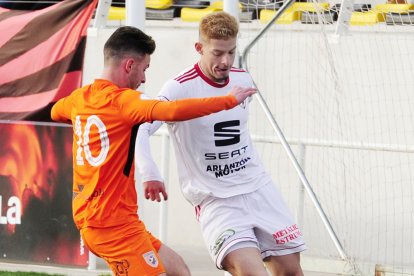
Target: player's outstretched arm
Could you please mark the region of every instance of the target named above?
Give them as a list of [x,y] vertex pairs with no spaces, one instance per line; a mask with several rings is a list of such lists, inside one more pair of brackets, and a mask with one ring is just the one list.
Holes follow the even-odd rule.
[[221,111],[231,109],[235,107],[245,100],[248,97],[256,93],[256,88],[250,88],[235,87],[225,96],[203,98],[194,98],[184,99],[168,102],[159,102],[153,107],[151,117],[153,121],[157,120],[164,121],[181,121],[188,120],[200,117]]

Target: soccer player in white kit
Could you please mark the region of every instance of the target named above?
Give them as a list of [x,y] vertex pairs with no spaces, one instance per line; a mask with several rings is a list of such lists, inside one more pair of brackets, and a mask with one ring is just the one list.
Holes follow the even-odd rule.
[[[300,263],[300,252],[306,249],[301,232],[271,178],[264,168],[254,148],[248,130],[248,107],[250,100],[246,100],[236,108],[188,121],[168,123],[168,129],[174,145],[177,161],[180,185],[184,196],[195,208],[202,229],[202,233],[211,256],[219,269],[223,269],[234,275],[268,275],[266,269],[273,275],[303,275]],[[199,40],[195,45],[195,49],[200,55],[200,61],[166,83],[159,94],[159,98],[169,101],[180,99],[224,95],[234,86],[253,87],[252,78],[246,71],[232,67],[235,60],[238,24],[234,17],[224,12],[217,12],[205,16],[200,23],[199,32]],[[166,200],[166,193],[162,178],[152,158],[149,145],[149,138],[164,122],[154,122],[141,125],[138,133],[136,149],[137,166],[142,178],[146,198],[160,201],[160,192]]]

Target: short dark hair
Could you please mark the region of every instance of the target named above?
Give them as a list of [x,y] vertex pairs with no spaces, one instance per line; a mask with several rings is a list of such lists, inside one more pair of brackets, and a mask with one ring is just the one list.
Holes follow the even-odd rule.
[[155,51],[156,45],[154,40],[149,36],[139,29],[135,27],[129,26],[122,26],[117,29],[108,39],[104,46],[104,54],[105,60],[111,59],[113,58],[118,59],[123,57],[129,54],[129,55],[133,54],[142,56],[146,54],[151,55]]

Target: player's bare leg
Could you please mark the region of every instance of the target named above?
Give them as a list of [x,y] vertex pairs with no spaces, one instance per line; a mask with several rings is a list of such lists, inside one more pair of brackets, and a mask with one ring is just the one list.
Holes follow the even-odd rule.
[[282,256],[271,256],[264,259],[265,264],[269,272],[274,276],[304,276],[300,264],[300,253],[291,254]]
[[234,276],[268,276],[262,260],[261,254],[257,248],[249,247],[237,249],[229,253],[224,259],[222,263],[224,269],[230,273]]
[[164,244],[162,244],[158,252],[159,255],[166,271],[166,275],[171,276],[190,276],[191,274],[187,266],[181,256]]

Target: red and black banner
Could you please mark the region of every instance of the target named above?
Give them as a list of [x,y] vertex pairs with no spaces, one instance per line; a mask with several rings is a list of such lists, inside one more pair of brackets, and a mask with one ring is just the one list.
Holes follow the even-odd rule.
[[43,9],[32,11],[7,9],[0,6],[0,119],[11,120],[37,120],[46,121],[50,120],[50,109],[54,102],[63,97],[69,95],[72,91],[81,86],[83,61],[86,42],[86,31],[98,0],[66,0]]

